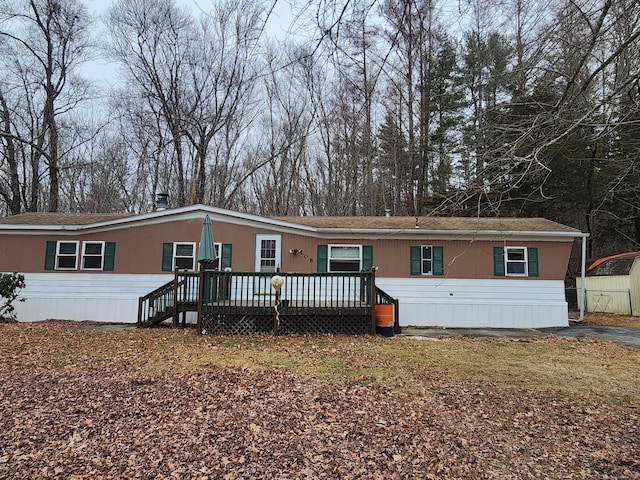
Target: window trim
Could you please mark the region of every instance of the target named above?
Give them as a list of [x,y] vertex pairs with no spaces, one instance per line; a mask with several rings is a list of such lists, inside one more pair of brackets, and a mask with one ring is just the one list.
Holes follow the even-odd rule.
[[331,265],[332,260],[355,260],[355,258],[349,259],[334,259],[331,255],[333,248],[337,248],[344,247],[354,248],[354,247],[358,249],[358,269],[354,271],[358,272],[362,271],[363,259],[363,245],[357,244],[328,244],[327,261],[327,272],[332,273],[348,273],[352,271],[348,270],[332,270]]
[[[505,276],[514,277],[529,277],[529,261],[528,248],[523,246],[503,246],[504,264],[504,270]],[[509,273],[509,269],[508,267],[509,263],[513,263],[524,264],[524,273]],[[508,256],[510,250],[519,250],[523,251],[524,255],[524,260],[509,260]]]
[[[104,270],[106,242],[104,241],[82,241],[82,253],[80,265],[80,270],[100,271]],[[89,244],[101,244],[100,264],[99,268],[93,267],[85,267],[84,262],[85,257],[98,257],[98,255],[92,254],[86,255],[86,246]]]
[[[56,250],[55,257],[54,270],[68,271],[77,270],[78,268],[79,247],[80,241],[66,240],[57,240],[56,243]],[[76,248],[74,258],[74,267],[59,267],[59,257],[70,257],[73,255],[67,254],[60,254],[60,246],[63,244],[75,244]]]

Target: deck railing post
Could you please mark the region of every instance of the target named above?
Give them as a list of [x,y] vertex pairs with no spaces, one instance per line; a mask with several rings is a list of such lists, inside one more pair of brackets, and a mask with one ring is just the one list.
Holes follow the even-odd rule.
[[137,323],[137,327],[141,327],[142,325],[142,314],[143,304],[144,302],[143,297],[139,297],[139,301]]

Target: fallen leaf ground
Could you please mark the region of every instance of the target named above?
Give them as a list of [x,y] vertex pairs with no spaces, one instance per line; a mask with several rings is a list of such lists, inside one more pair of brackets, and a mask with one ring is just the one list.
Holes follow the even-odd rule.
[[[635,328],[640,328],[640,317],[636,316],[629,316],[606,313],[585,313],[585,324],[590,325],[611,326],[615,326]],[[580,317],[577,313],[575,317],[576,318]]]
[[551,337],[527,341],[456,339],[425,341],[363,337],[203,337],[190,330],[157,329],[153,330],[91,331],[69,322],[0,324],[0,478],[13,479],[219,479],[424,479],[433,478],[494,479],[640,479],[640,351],[604,342]]

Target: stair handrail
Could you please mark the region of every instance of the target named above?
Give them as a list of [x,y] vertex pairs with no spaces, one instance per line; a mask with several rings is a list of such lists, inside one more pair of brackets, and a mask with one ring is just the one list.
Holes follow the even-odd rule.
[[[139,301],[137,325],[139,327],[143,326],[153,315],[150,315],[150,309],[152,306],[156,309],[155,305],[158,299],[165,299],[170,300],[173,304],[174,283],[174,279],[160,286],[159,287],[143,296],[139,297]],[[168,302],[159,302],[163,304],[168,304]]]

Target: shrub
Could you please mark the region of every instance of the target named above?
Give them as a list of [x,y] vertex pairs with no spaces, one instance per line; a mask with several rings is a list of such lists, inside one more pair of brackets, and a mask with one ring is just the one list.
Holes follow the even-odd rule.
[[16,301],[24,302],[25,298],[19,298],[20,291],[26,286],[25,282],[24,275],[14,272],[0,274],[0,318],[13,314],[15,310],[13,303]]

